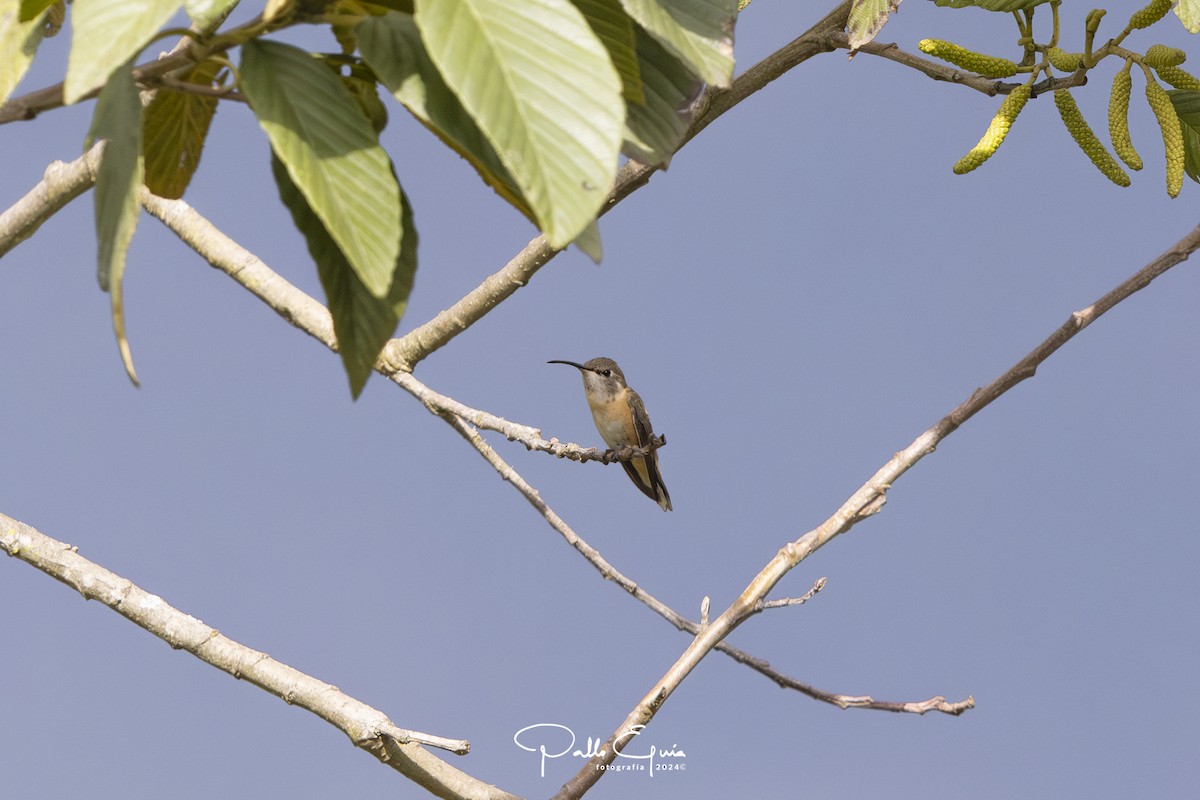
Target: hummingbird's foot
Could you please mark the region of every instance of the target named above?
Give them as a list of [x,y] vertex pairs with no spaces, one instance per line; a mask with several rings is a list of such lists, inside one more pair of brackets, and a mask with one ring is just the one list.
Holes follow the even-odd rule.
[[606,450],[601,458],[605,464],[629,459],[633,452],[633,448],[627,445],[620,448]]

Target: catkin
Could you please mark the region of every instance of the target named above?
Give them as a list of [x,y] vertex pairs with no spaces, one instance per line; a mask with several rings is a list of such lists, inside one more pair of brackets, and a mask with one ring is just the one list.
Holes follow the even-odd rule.
[[1128,113],[1132,82],[1130,71],[1132,62],[1127,61],[1122,69],[1118,71],[1114,77],[1110,97],[1108,112],[1109,131],[1114,150],[1120,159],[1133,170],[1140,170],[1143,166],[1142,159],[1132,144],[1128,122]]
[[1143,57],[1144,63],[1156,69],[1163,67],[1177,67],[1186,60],[1186,54],[1183,50],[1156,43],[1148,49]]
[[936,39],[922,39],[918,46],[920,51],[986,77],[998,78],[1009,77],[1016,73],[1018,66],[1015,62],[1002,58],[978,53],[944,40]]
[[1151,0],[1146,6],[1133,14],[1129,20],[1129,29],[1140,29],[1148,27],[1162,19],[1171,8],[1176,0]]
[[1054,91],[1055,103],[1065,126],[1079,146],[1097,168],[1107,177],[1119,186],[1130,186],[1130,178],[1112,157],[1088,125],[1069,90]]
[[1160,126],[1162,132],[1166,159],[1166,183],[1169,196],[1175,199],[1181,191],[1185,164],[1185,155],[1181,123],[1168,94],[1157,82],[1147,79],[1146,98]]
[[1176,89],[1191,90],[1200,90],[1200,80],[1188,72],[1178,67],[1164,66],[1155,68],[1158,76]]
[[1013,123],[1030,97],[1031,89],[1030,85],[1023,85],[1014,89],[1003,101],[985,133],[976,146],[960,159],[953,167],[954,174],[964,174],[977,168],[995,153],[1004,140]]
[[1051,47],[1046,50],[1047,58],[1053,67],[1064,72],[1074,72],[1079,69],[1083,62],[1083,53],[1069,53],[1057,47]]

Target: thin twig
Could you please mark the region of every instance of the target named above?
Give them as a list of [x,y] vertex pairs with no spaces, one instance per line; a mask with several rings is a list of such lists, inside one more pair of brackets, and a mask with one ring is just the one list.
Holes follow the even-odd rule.
[[495,800],[511,800],[515,797],[456,769],[422,748],[423,744],[462,754],[469,752],[470,743],[397,727],[384,713],[345,694],[333,686],[272,659],[269,655],[242,645],[114,573],[80,556],[74,547],[50,537],[21,522],[0,513],[0,550],[33,566],[78,591],[84,599],[98,601],[158,637],[174,648],[183,650],[209,664],[312,713],[343,731],[358,746],[437,795]]
[[194,83],[177,79],[167,74],[152,83],[184,93],[245,103],[249,103],[247,97],[232,85],[222,86],[214,86]]
[[773,608],[780,608],[803,604],[810,600],[825,587],[827,581],[827,577],[820,577],[804,595],[797,597],[787,598],[783,598],[772,600],[760,600],[756,606],[756,610],[760,611]]
[[[935,80],[959,84],[988,95],[1007,94],[1022,84],[989,78],[939,63],[905,51],[894,43],[882,43],[874,41],[860,46],[857,51],[886,59],[916,70]],[[1030,95],[1035,97],[1050,91],[1083,85],[1087,83],[1087,70],[1081,70],[1061,78],[1048,78],[1034,84]],[[823,39],[832,47],[849,50],[849,39],[843,32],[828,33]]]

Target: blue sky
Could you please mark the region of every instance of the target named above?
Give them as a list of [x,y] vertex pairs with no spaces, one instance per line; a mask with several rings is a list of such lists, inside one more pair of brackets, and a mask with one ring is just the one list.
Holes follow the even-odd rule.
[[[998,155],[972,175],[955,177],[949,168],[980,137],[999,101],[866,55],[815,57],[708,128],[642,189],[602,220],[604,263],[569,252],[415,373],[436,390],[564,440],[599,445],[577,375],[546,360],[615,357],[669,442],[659,459],[676,511],[665,515],[616,468],[554,459],[489,434],[489,440],[594,547],[645,588],[693,619],[705,594],[722,610],[782,545],[820,523],[884,461],[1064,322],[1192,229],[1200,186],[1166,198],[1159,133],[1135,83],[1133,137],[1148,165],[1125,190],[1108,183],[1068,138],[1048,97],[1031,101]],[[563,724],[581,740],[607,737],[689,641],[598,575],[443,422],[377,375],[352,403],[339,362],[143,215],[125,276],[128,327],[142,388],[128,384],[112,341],[107,299],[95,285],[91,195],[78,199],[0,263],[0,368],[7,377],[0,426],[0,508],[237,639],[383,710],[399,725],[472,741],[453,765],[525,797],[549,796],[583,763],[568,756],[540,764],[512,740],[528,724]],[[649,746],[686,750],[685,771],[607,775],[589,798],[815,795],[826,798],[1186,797],[1194,794],[1199,708],[1194,516],[1199,278],[1186,262],[1086,330],[1014,390],[964,426],[892,488],[885,510],[811,557],[783,581],[773,596],[800,595],[821,575],[829,584],[810,604],[754,616],[730,640],[786,673],[827,690],[893,700],[976,697],[977,708],[958,718],[836,709],[784,690],[717,653],[704,660],[643,734]],[[0,705],[0,770],[13,797],[330,797],[350,792],[419,797],[423,790],[368,759],[325,723],[195,660],[13,559],[0,579],[6,691]],[[414,208],[421,241],[419,274],[402,331],[429,319],[506,262],[535,232],[393,102],[385,141]],[[244,106],[220,109],[188,202],[299,287],[320,297],[314,269],[270,181],[267,141]],[[33,186],[50,160],[77,157],[93,106],[89,102],[0,129],[4,207]],[[1005,16],[912,3],[879,36],[914,52],[921,37],[939,37],[1011,57],[1015,30]],[[790,40],[818,17],[811,7],[755,0],[737,25],[739,71]],[[1075,94],[1094,129],[1103,130],[1111,63]],[[54,82],[63,70],[68,36],[50,40],[22,90]],[[1165,42],[1195,52],[1194,40],[1172,21],[1126,44]],[[1086,7],[1064,11],[1068,42],[1077,42]],[[313,31],[288,40],[331,49],[327,34]]]

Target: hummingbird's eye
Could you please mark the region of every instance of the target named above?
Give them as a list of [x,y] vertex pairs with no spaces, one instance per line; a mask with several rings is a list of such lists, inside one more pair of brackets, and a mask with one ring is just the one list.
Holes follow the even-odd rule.
[[607,369],[601,370],[601,374],[606,377],[610,377],[611,375],[611,370]]

